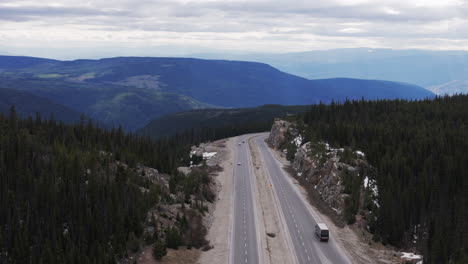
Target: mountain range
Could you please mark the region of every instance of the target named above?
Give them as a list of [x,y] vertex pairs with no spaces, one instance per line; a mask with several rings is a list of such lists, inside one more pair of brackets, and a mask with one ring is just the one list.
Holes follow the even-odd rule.
[[363,80],[344,78],[335,78],[316,80],[311,80],[283,72],[266,64],[253,62],[180,58],[123,57],[94,60],[62,61],[25,57],[0,56],[0,87],[17,90],[41,97],[86,115],[100,122],[114,126],[121,125],[128,130],[134,130],[142,127],[152,120],[171,113],[195,109],[210,108],[228,108],[251,107],[267,104],[304,105],[322,102],[341,101],[347,99],[392,99],[396,98],[419,99],[434,96],[431,92],[421,87],[405,83],[376,80]]
[[[190,56],[198,58],[213,59],[226,58],[224,59],[246,60],[267,63],[283,71],[310,79],[331,78],[339,77],[365,79],[389,80],[415,84],[426,88],[438,94],[468,93],[468,55],[468,51],[409,50],[377,49],[368,48],[352,48],[348,49],[340,49],[287,53],[251,53],[247,54],[231,53],[209,53],[191,54]],[[446,89],[438,89],[443,85]]]

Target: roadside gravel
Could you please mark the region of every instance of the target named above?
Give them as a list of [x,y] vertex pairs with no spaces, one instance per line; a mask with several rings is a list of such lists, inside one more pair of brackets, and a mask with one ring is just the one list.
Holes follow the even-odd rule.
[[233,158],[235,137],[215,142],[209,144],[206,149],[217,153],[213,160],[210,160],[210,165],[215,163],[222,167],[223,171],[219,172],[216,177],[214,177],[217,187],[217,200],[210,209],[210,215],[205,218],[205,224],[208,230],[207,239],[213,247],[213,248],[207,251],[202,251],[197,262],[201,264],[228,263],[229,261],[229,253],[231,232],[230,228],[232,221],[232,202],[233,180],[232,176],[233,168]]

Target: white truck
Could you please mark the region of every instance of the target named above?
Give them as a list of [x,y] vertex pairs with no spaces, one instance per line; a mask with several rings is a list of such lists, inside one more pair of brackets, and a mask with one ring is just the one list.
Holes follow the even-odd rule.
[[329,238],[329,230],[326,224],[324,223],[317,223],[315,226],[315,233],[320,240],[321,241],[323,241],[328,242]]

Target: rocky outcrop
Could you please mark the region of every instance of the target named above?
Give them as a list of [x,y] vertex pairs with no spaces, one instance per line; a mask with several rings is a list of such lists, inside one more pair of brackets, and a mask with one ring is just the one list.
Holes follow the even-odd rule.
[[[291,166],[297,177],[308,185],[312,185],[314,189],[318,192],[320,198],[332,209],[339,215],[343,215],[345,207],[345,201],[349,194],[345,193],[344,176],[345,172],[359,178],[359,171],[368,164],[363,158],[363,153],[359,151],[353,152],[350,150],[331,148],[327,143],[321,142],[308,142],[303,144],[298,138],[302,139],[297,125],[291,122],[277,119],[274,123],[268,141],[272,146],[284,153],[288,151],[295,150],[295,155],[287,155],[294,158],[291,160]],[[342,157],[347,156],[346,160]]]
[[277,149],[283,145],[289,137],[294,137],[298,135],[299,134],[294,123],[287,121],[279,119],[275,119],[274,123],[273,123],[271,131],[267,141],[270,145],[276,149]]
[[319,193],[323,201],[334,210],[337,214],[341,215],[343,211],[345,200],[348,195],[343,192],[345,188],[343,184],[342,175],[343,171],[348,170],[346,171],[356,172],[358,168],[342,162],[341,163],[339,153],[343,150],[339,149],[332,149],[325,143],[319,143],[313,144],[309,142],[298,148],[292,162],[292,167],[297,174],[297,176],[302,178],[308,183],[313,185],[315,190]]

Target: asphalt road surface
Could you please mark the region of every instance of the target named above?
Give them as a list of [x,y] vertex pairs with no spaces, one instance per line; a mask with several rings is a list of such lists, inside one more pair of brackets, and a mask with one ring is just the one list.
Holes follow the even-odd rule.
[[[330,234],[330,240],[327,242],[320,242],[314,232],[316,221],[306,205],[307,202],[295,188],[285,171],[282,168],[282,164],[274,158],[273,154],[264,141],[268,135],[263,135],[255,138],[255,142],[259,148],[263,166],[272,181],[272,188],[279,202],[280,211],[286,224],[288,230],[283,230],[289,233],[290,240],[298,263],[314,263],[332,264],[351,263],[343,252],[337,246],[333,237],[333,233]],[[236,195],[244,195],[250,202],[252,195],[245,184],[249,181],[236,174],[239,178],[236,183],[239,187]],[[250,229],[247,230],[247,239],[255,240],[255,232],[249,233]],[[236,208],[236,212],[242,212],[246,210],[244,204],[240,204],[240,208]],[[250,211],[251,207],[248,206],[247,217],[251,217]],[[244,243],[242,239],[246,237],[241,232],[239,239]],[[242,172],[240,168],[235,172]],[[244,155],[244,151],[238,154]],[[234,263],[244,263],[235,261]],[[243,164],[246,161],[242,159]],[[236,217],[243,217],[241,215]],[[256,260],[252,258],[252,261]]]
[[230,263],[234,264],[254,264],[259,263],[260,258],[255,217],[254,192],[254,183],[248,149],[247,136],[239,136],[236,144],[237,150],[234,159],[233,174],[234,180],[233,219]]

